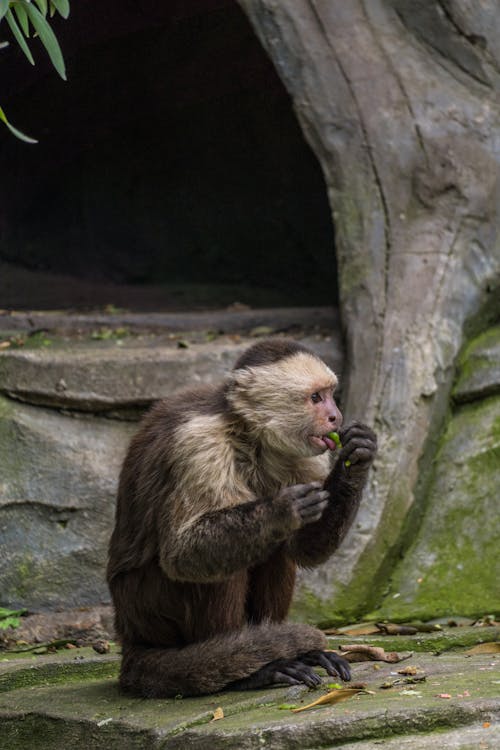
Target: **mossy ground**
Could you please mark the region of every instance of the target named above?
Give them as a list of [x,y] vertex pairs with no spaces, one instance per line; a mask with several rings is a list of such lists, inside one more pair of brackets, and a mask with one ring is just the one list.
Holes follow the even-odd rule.
[[[226,692],[198,698],[146,700],[119,694],[116,677],[117,664],[116,655],[97,657],[88,650],[65,652],[31,659],[27,658],[2,659],[0,670],[6,679],[4,692],[0,694],[0,716],[2,741],[8,750],[67,750],[68,745],[77,750],[118,750],[190,748],[278,748],[282,750],[333,747],[360,740],[378,742],[393,737],[403,738],[428,732],[431,748],[436,741],[431,735],[481,722],[493,722],[500,717],[500,657],[493,655],[467,656],[462,648],[439,656],[426,652],[414,653],[411,659],[395,664],[368,662],[353,665],[353,681],[365,683],[369,691],[347,701],[294,714],[288,705],[305,705],[326,692],[331,678],[325,678],[322,688],[310,691],[303,687],[281,688],[243,693]],[[396,672],[410,663],[427,675],[424,682],[398,684],[388,690],[380,687],[385,682],[404,678]],[[406,639],[388,637],[383,640],[386,650],[407,650]],[[20,683],[18,677],[27,671],[27,663],[33,663],[33,680]],[[223,718],[214,722],[214,710],[223,709]],[[484,635],[476,630],[476,640]]]

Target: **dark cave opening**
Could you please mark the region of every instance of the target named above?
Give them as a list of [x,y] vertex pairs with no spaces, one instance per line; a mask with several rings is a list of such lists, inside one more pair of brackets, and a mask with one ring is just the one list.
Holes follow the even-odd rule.
[[14,123],[40,140],[34,147],[17,141],[5,130],[1,133],[0,150],[4,171],[0,225],[0,307],[21,309],[70,307],[85,308],[114,303],[133,309],[198,309],[222,307],[236,301],[257,307],[338,304],[333,229],[322,170],[302,134],[287,93],[246,18],[234,0],[161,3],[151,0],[141,3],[111,1],[97,13],[90,2],[74,3],[68,21],[53,20],[67,63],[68,83],[62,82],[33,42],[37,66],[32,69],[12,43],[5,58],[7,90],[2,103]]

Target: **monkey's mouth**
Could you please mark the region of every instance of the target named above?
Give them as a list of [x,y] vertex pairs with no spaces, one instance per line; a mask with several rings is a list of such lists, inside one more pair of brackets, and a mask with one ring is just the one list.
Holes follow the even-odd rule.
[[310,440],[313,445],[319,448],[323,453],[327,449],[335,452],[337,446],[333,440],[326,435],[319,437],[314,435],[310,435]]

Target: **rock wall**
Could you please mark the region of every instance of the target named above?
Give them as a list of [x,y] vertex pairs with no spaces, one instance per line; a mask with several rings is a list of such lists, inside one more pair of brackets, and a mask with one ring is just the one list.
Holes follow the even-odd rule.
[[434,472],[421,525],[414,530],[408,529],[408,544],[390,582],[390,589],[377,616],[393,619],[428,618],[451,615],[480,615],[500,612],[500,517],[499,513],[500,481],[500,327],[494,327],[469,344],[461,359],[458,377],[453,392],[453,407],[434,460]]

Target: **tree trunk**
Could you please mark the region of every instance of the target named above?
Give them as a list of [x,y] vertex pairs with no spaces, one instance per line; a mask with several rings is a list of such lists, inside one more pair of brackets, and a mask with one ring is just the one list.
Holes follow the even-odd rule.
[[448,401],[456,358],[463,342],[464,328],[498,291],[500,268],[498,171],[500,124],[500,26],[497,1],[445,0],[239,0],[288,89],[305,135],[317,155],[324,173],[335,226],[341,307],[348,357],[345,410],[347,418],[358,417],[375,425],[379,435],[379,456],[354,527],[332,563],[303,580],[307,591],[317,595],[321,611],[328,615],[333,600],[337,613],[354,614],[375,605],[393,556],[404,539],[405,521],[422,501],[430,458]]

